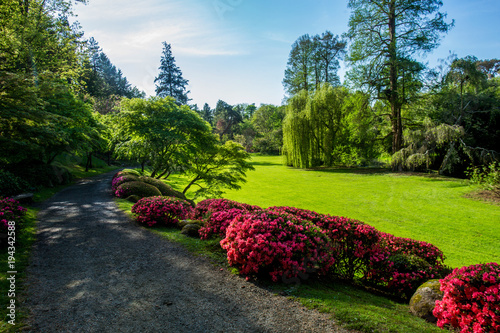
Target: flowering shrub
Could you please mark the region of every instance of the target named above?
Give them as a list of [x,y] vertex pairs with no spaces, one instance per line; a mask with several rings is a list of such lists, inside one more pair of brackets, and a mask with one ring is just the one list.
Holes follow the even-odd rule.
[[314,224],[287,213],[274,212],[270,210],[258,210],[250,213],[237,215],[230,224],[226,231],[226,236],[220,243],[222,248],[226,250],[229,264],[240,268],[240,274],[251,275],[261,273],[270,275],[273,281],[277,281],[279,278],[290,279],[301,277],[310,272],[324,273],[334,264],[334,258],[331,254],[330,242],[323,232]]
[[202,239],[207,239],[213,236],[225,237],[225,233],[227,228],[234,218],[239,215],[256,210],[261,209],[260,207],[237,202],[226,199],[206,199],[198,203],[194,211],[192,218],[195,219],[205,220],[205,226],[202,227],[199,232]]
[[18,204],[20,203],[13,199],[9,198],[4,198],[0,197],[0,233],[8,233],[8,221],[14,221],[19,223],[24,215],[25,215],[27,210],[23,207]]
[[500,266],[496,263],[491,263],[487,264],[479,264],[455,269],[453,272],[440,281],[441,285],[441,289],[444,293],[442,301],[436,301],[436,306],[433,312],[434,316],[438,319],[437,325],[442,328],[447,325],[449,325],[455,328],[460,328],[461,332],[472,332],[476,333],[485,332],[500,332]]
[[238,209],[246,211],[250,211],[262,209],[260,207],[238,202],[226,199],[207,199],[200,201],[196,206],[192,218],[199,220],[205,219],[215,212],[226,211],[232,209]]
[[353,280],[356,275],[360,275],[365,271],[372,261],[377,261],[385,259],[376,246],[379,239],[379,232],[374,228],[359,221],[343,217],[320,214],[316,212],[292,207],[272,207],[268,209],[278,213],[289,213],[302,220],[309,221],[321,228],[322,232],[329,238],[333,250],[332,255],[337,259],[331,269],[332,273],[342,279],[349,280]]
[[137,221],[150,227],[155,226],[164,226],[175,225],[181,220],[185,219],[192,214],[192,206],[187,202],[178,198],[156,196],[152,197],[143,198],[133,205],[132,212],[135,216]]
[[208,239],[213,236],[225,237],[227,228],[234,218],[242,214],[248,213],[248,211],[236,208],[232,208],[232,209],[213,212],[206,220],[205,224],[199,231],[201,239]]
[[378,262],[385,259],[384,253],[380,251],[378,244],[380,236],[377,229],[362,222],[344,217],[330,216],[326,216],[319,226],[325,229],[327,234],[334,243],[335,252],[337,259],[335,266],[333,268],[333,273],[342,279],[349,280],[353,280],[356,276],[360,277],[365,274],[372,262]]
[[139,178],[133,175],[129,175],[125,174],[123,175],[119,175],[113,178],[111,186],[111,188],[113,192],[117,197],[116,192],[117,190],[120,185],[125,183],[128,182],[137,181],[140,179]]
[[385,258],[379,262],[371,261],[370,270],[364,278],[375,284],[383,287],[388,291],[401,298],[410,298],[419,286],[426,281],[431,279],[442,278],[451,271],[444,264],[445,257],[442,251],[432,244],[407,238],[398,237],[385,233],[380,233],[379,251]]
[[126,198],[132,195],[136,195],[142,198],[144,197],[161,196],[161,192],[157,188],[152,185],[144,183],[140,181],[129,181],[118,186],[115,192],[115,196],[122,198]]

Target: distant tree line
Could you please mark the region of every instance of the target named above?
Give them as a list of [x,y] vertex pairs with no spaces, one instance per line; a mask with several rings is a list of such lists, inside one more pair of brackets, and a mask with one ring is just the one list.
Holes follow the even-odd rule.
[[[339,165],[371,165],[382,159],[391,161],[393,170],[438,170],[443,174],[464,176],[468,166],[486,164],[500,159],[500,61],[496,59],[480,60],[473,56],[459,58],[453,55],[435,69],[428,68],[415,57],[427,53],[437,47],[442,36],[453,27],[454,22],[446,22],[446,14],[439,12],[442,2],[435,0],[416,2],[411,5],[406,1],[383,0],[379,1],[349,0],[351,13],[348,32],[339,37],[327,31],[320,36],[303,35],[293,44],[282,84],[288,93],[283,128],[284,138],[283,151],[287,165],[304,168]],[[338,65],[345,55],[348,69],[345,82],[341,85],[337,75]]]

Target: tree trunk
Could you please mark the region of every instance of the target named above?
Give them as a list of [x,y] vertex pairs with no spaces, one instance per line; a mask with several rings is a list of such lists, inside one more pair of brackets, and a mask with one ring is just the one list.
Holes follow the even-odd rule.
[[390,79],[389,100],[391,107],[391,117],[393,138],[392,143],[392,153],[394,154],[402,148],[402,133],[401,110],[401,104],[399,100],[398,87],[398,79],[397,50],[396,37],[397,39],[396,30],[396,5],[395,0],[393,0],[390,5],[389,22],[389,33],[391,42],[389,46]]
[[92,152],[88,153],[87,154],[87,159],[85,172],[88,172],[91,167],[92,169]]

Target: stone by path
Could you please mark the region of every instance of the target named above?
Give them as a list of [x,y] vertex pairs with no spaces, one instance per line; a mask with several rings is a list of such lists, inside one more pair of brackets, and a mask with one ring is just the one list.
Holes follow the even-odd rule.
[[28,270],[26,306],[31,314],[29,318],[29,332],[205,332],[345,332],[337,327],[328,315],[305,309],[297,303],[271,293],[214,266],[202,258],[191,255],[181,247],[167,241],[137,225],[115,206],[109,189],[112,174],[107,174],[91,180],[86,180],[65,189],[42,204],[39,216],[38,233],[31,264]]

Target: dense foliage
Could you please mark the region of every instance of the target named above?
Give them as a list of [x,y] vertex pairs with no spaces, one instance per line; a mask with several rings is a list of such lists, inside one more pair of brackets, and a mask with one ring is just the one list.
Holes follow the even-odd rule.
[[23,179],[7,171],[0,170],[0,196],[11,196],[19,194],[24,192],[28,192],[32,188],[30,184]]
[[329,30],[321,35],[317,35],[312,37],[306,34],[298,38],[292,46],[284,76],[283,85],[288,94],[292,96],[303,90],[308,91],[313,91],[318,88],[323,83],[328,83],[333,86],[339,85],[340,81],[337,72],[340,66],[339,62],[345,54],[346,42],[343,38],[332,34]]
[[498,332],[500,329],[500,266],[496,263],[488,263],[469,266],[455,269],[453,272],[441,281],[441,289],[444,293],[443,299],[436,302],[436,307],[433,312],[438,320],[437,325],[443,328],[449,326],[454,328],[458,328],[463,332]]
[[286,115],[283,122],[283,153],[285,157],[285,164],[302,168],[309,168],[323,165],[330,166],[334,164],[357,165],[376,156],[373,141],[375,134],[374,129],[370,127],[370,115],[368,95],[361,93],[350,93],[347,88],[339,87],[335,88],[328,84],[323,84],[312,94],[308,94],[305,90],[290,98],[286,111]]

